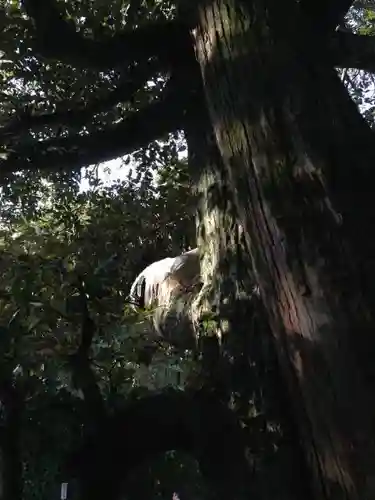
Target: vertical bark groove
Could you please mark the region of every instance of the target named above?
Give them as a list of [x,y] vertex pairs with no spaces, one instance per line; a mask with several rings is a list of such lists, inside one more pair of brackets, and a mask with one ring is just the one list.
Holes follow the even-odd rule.
[[[270,342],[271,336],[255,291],[252,265],[249,261],[249,251],[234,203],[228,190],[228,178],[208,121],[202,105],[200,118],[187,134],[189,150],[189,164],[198,187],[199,197],[198,222],[198,244],[203,253],[203,288],[194,305],[196,319],[207,316],[214,319],[210,332],[221,336],[221,345],[219,349],[214,348],[212,340],[202,337],[204,372],[217,397],[225,402],[235,413],[243,428],[249,468],[244,487],[249,489],[244,498],[253,497],[266,499],[295,500],[310,498],[308,481],[293,418],[284,397],[285,389],[279,378],[275,356]],[[238,498],[232,489],[228,494],[233,498]],[[203,328],[202,335],[207,335],[208,331]]]

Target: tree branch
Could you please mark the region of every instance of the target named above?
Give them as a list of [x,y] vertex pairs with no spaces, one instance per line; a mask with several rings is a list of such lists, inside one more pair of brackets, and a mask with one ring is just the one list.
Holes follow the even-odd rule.
[[126,30],[113,36],[102,37],[100,41],[83,37],[76,29],[73,23],[66,21],[53,0],[23,0],[23,5],[28,15],[33,19],[36,30],[36,49],[42,56],[64,62],[76,67],[102,70],[116,67],[120,65],[127,66],[135,62],[146,62],[150,57],[157,56],[161,68],[169,67],[184,58],[185,51],[191,44],[188,29],[176,21],[160,21],[139,27],[134,30]]
[[344,17],[351,6],[354,0],[301,0],[300,8],[303,15],[307,22],[312,26],[313,26],[318,33],[324,35],[334,31],[337,26],[341,23]]
[[114,106],[120,102],[130,101],[145,82],[150,79],[157,69],[158,63],[153,61],[144,66],[135,66],[130,69],[126,76],[126,81],[122,82],[117,88],[107,93],[104,97],[96,98],[80,109],[66,109],[67,104],[58,104],[58,108],[64,109],[64,111],[57,111],[54,113],[33,114],[27,110],[21,115],[19,114],[7,122],[0,130],[0,141],[4,144],[10,140],[21,139],[20,135],[30,131],[36,131],[48,127],[58,126],[62,125],[81,126],[89,122],[93,115],[107,110]]
[[97,433],[89,438],[81,450],[68,462],[68,470],[79,480],[81,487],[80,496],[83,500],[105,498],[109,500],[115,499],[119,487],[127,473],[134,467],[158,453],[170,450],[183,450],[192,452],[199,461],[202,474],[217,487],[219,491],[224,492],[226,487],[231,491],[222,498],[228,498],[230,494],[236,498],[239,490],[244,487],[245,476],[248,474],[243,435],[235,416],[226,405],[221,403],[212,395],[203,391],[196,393],[185,391],[166,390],[161,393],[148,396],[132,402],[126,410],[111,416]]
[[331,39],[330,44],[330,49],[332,53],[332,59],[335,67],[354,68],[375,72],[375,36],[358,35],[344,31],[338,30]]
[[155,139],[160,138],[172,130],[182,128],[184,119],[184,102],[180,100],[178,94],[169,92],[165,89],[163,99],[152,103],[139,111],[132,113],[119,124],[90,135],[76,135],[66,138],[59,138],[43,141],[36,141],[26,144],[15,145],[7,151],[0,156],[0,176],[6,177],[6,173],[27,169],[68,169],[95,164],[113,159],[131,152],[138,148],[146,145]]

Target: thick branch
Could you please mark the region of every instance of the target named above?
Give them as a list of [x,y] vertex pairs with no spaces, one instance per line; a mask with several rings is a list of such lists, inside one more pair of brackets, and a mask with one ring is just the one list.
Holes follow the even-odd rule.
[[307,22],[312,26],[313,26],[318,33],[324,35],[334,31],[335,29],[342,21],[347,12],[353,3],[353,0],[301,0],[301,10]]
[[126,81],[122,82],[116,89],[107,93],[104,97],[96,98],[80,109],[66,109],[66,103],[64,103],[64,110],[53,113],[33,114],[26,111],[22,116],[18,115],[8,121],[3,128],[0,129],[0,142],[5,143],[10,139],[20,138],[21,134],[30,131],[36,131],[46,127],[61,126],[59,125],[81,126],[89,122],[95,114],[108,110],[120,102],[130,101],[134,95],[145,82],[150,79],[157,69],[158,63],[154,61],[142,67],[137,66],[130,69],[126,77]]
[[164,99],[150,104],[142,110],[133,113],[118,125],[96,133],[86,136],[75,135],[70,138],[58,138],[30,144],[22,144],[13,148],[6,159],[0,161],[0,174],[4,175],[8,172],[26,169],[53,169],[64,168],[68,169],[100,163],[130,153],[136,149],[145,145],[171,131],[182,128],[184,116],[183,104],[175,94],[167,93]]
[[68,466],[74,476],[78,478],[82,488],[80,498],[93,500],[104,498],[111,500],[116,497],[116,491],[126,475],[131,469],[158,453],[170,450],[183,450],[192,452],[199,461],[202,473],[217,486],[220,491],[227,485],[231,486],[232,498],[237,498],[235,489],[243,487],[244,476],[248,473],[244,452],[244,441],[242,431],[233,413],[213,396],[206,393],[193,394],[186,392],[168,390],[163,393],[149,396],[133,402],[126,410],[108,419],[99,432],[91,437],[80,452],[75,456]]
[[169,67],[182,59],[185,51],[190,45],[189,31],[176,21],[160,21],[132,30],[127,30],[114,36],[102,37],[99,41],[83,37],[77,30],[74,24],[64,20],[62,14],[57,7],[54,0],[23,0],[24,7],[28,15],[33,19],[36,30],[36,50],[45,57],[56,59],[80,68],[109,69],[120,65],[126,66],[134,62],[147,61],[150,57],[157,56],[162,68]]
[[355,68],[375,72],[375,36],[363,36],[338,30],[331,39],[330,46],[332,53],[332,58],[333,62],[336,67]]

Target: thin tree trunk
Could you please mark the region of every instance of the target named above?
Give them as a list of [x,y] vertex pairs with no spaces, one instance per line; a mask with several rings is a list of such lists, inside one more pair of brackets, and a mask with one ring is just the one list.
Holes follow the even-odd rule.
[[20,445],[20,436],[22,412],[22,402],[20,396],[10,380],[3,380],[0,387],[0,397],[3,408],[3,426],[1,430],[1,442],[2,486],[2,494],[1,498],[4,500],[22,500],[23,496],[23,484],[22,461]]
[[[247,293],[252,284],[254,268],[273,333],[282,369],[289,388],[289,397],[312,472],[315,498],[372,500],[375,496],[375,402],[372,396],[374,347],[375,255],[373,187],[374,183],[372,142],[367,127],[347,95],[335,72],[324,59],[323,51],[317,56],[313,49],[320,46],[295,8],[295,2],[215,0],[209,3],[202,1],[197,11],[197,25],[193,31],[211,119],[228,180],[225,197],[216,199],[206,190],[204,279],[207,286],[214,279],[211,296],[223,286],[223,277],[233,275],[243,282]],[[232,257],[223,260],[223,252],[218,243],[236,233],[223,220],[228,210],[228,202],[235,207],[235,222],[244,233],[243,254],[251,256],[251,264],[244,263],[241,277]]]

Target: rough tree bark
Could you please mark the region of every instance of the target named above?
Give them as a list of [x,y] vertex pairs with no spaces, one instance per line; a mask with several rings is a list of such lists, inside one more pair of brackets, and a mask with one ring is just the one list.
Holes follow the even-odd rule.
[[[277,359],[263,307],[254,288],[255,282],[243,232],[238,220],[237,210],[228,191],[230,184],[202,103],[197,104],[195,116],[186,130],[189,153],[189,167],[198,188],[199,200],[197,218],[199,247],[202,251],[202,274],[205,285],[193,305],[193,316],[197,323],[203,318],[210,318],[209,325],[203,320],[199,345],[202,351],[203,383],[208,385],[218,398],[234,412],[243,429],[243,441],[246,451],[248,469],[244,489],[245,498],[255,498],[287,500],[310,499],[309,484],[305,462],[286,397],[285,385],[280,380]],[[214,336],[220,336],[222,341],[218,347]],[[231,498],[237,498],[232,490],[229,494]]]
[[[375,275],[373,230],[375,213],[372,198],[374,175],[371,168],[374,160],[370,133],[319,47],[320,39],[297,11],[295,2],[266,1],[213,0],[196,2],[196,24],[192,30],[202,74],[211,120],[228,180],[225,198],[212,196],[212,190],[207,189],[204,228],[204,275],[210,306],[215,303],[215,295],[222,296],[224,278],[242,283],[248,295],[253,284],[252,267],[266,307],[283,373],[289,389],[289,398],[312,474],[312,489],[316,499],[373,499],[375,494],[375,450],[374,429],[375,407],[371,392],[373,379]],[[223,335],[243,332],[243,316],[239,315],[231,321],[220,321]],[[226,198],[235,208],[235,226],[227,220],[228,205],[221,202]],[[239,252],[231,253],[230,249],[242,246],[242,254],[251,258],[251,264],[236,261]],[[238,313],[239,296],[230,296],[227,310]],[[238,232],[240,226],[243,231],[243,243],[229,242]],[[202,184],[207,183],[210,171],[203,175]]]

